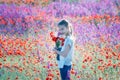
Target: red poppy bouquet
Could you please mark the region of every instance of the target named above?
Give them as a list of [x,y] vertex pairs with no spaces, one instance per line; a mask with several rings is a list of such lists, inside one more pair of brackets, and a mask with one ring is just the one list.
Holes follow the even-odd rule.
[[[64,44],[65,39],[58,36],[60,35],[59,32],[57,37],[54,36],[53,32],[51,32],[50,35],[52,39],[55,43],[55,48],[60,51],[61,51],[62,47]],[[60,57],[58,53],[57,56],[57,60],[60,60]]]

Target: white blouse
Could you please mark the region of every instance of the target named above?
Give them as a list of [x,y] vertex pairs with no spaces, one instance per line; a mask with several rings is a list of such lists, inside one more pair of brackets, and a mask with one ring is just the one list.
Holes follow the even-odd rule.
[[60,55],[60,59],[61,60],[57,61],[58,65],[59,68],[63,68],[64,65],[69,65],[67,66],[72,65],[72,60],[74,52],[74,43],[72,39],[71,40],[70,36],[66,36],[68,37],[66,38],[63,46],[61,51],[64,51],[66,45],[70,45],[71,47],[69,52],[66,57],[64,57]]

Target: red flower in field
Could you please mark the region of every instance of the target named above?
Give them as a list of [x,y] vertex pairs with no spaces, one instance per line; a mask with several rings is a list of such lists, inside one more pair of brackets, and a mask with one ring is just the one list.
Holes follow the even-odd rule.
[[70,74],[75,74],[76,73],[74,69],[73,68],[70,72],[72,73]]
[[6,58],[4,57],[3,61],[6,61]]
[[40,80],[40,78],[34,78],[34,80]]
[[15,25],[15,21],[10,18],[7,20],[9,20],[10,24]]
[[80,79],[81,78],[78,74],[77,78]]
[[59,76],[61,74],[58,72],[55,73]]
[[54,35],[54,33],[52,32],[50,32],[50,36],[53,37]]
[[98,66],[98,68],[100,71],[102,67],[100,66]]
[[25,55],[25,53],[18,49],[17,51],[16,49],[16,54],[23,56]]
[[51,59],[53,57],[50,55],[47,57]]
[[115,64],[113,64],[113,68],[116,68],[118,66]]
[[20,72],[24,71],[23,70],[23,68],[21,67],[17,70]]
[[118,50],[120,48],[120,44],[118,44],[114,47]]
[[54,73],[53,75],[50,71],[48,74],[48,76],[53,77],[54,77]]
[[120,60],[120,52],[118,55],[118,60]]
[[50,0],[44,0],[44,2],[48,2]]
[[64,44],[65,39],[64,38],[56,37],[55,37],[53,32],[51,32],[50,35],[53,41],[57,44],[58,43],[59,45],[58,41],[62,42],[61,43],[61,46],[65,45]]
[[88,59],[85,59],[84,58],[83,63],[88,61],[86,60]]
[[47,68],[47,66],[43,66],[43,68]]
[[82,68],[85,69],[87,67],[84,65],[82,65]]
[[97,59],[100,61],[98,62],[103,62],[103,60],[101,59]]
[[57,37],[53,37],[52,39],[55,43],[56,42],[58,38]]
[[87,59],[89,62],[92,61],[92,57],[90,56],[88,56]]
[[119,67],[120,67],[120,62],[116,65]]
[[2,67],[2,63],[0,61],[0,70]]
[[98,66],[98,69],[102,71],[103,73],[104,69],[104,66]]
[[13,50],[8,50],[7,54],[10,55],[14,54],[13,53]]
[[9,68],[10,68],[10,63],[7,63],[3,65],[4,67]]
[[16,76],[15,80],[18,80],[18,76]]
[[53,78],[49,76],[47,76],[46,80],[53,80]]
[[19,68],[18,63],[15,63],[11,66],[18,69]]
[[51,73],[51,70],[49,70],[48,73],[46,80],[53,80],[54,74]]
[[106,55],[106,59],[110,58],[108,57],[110,56]]
[[112,64],[111,60],[110,60],[107,65],[108,67],[111,66],[112,66]]
[[34,67],[33,70],[35,72],[38,70]]
[[0,24],[2,24],[7,25],[7,21],[5,19],[1,19]]
[[3,56],[3,52],[1,48],[0,50],[0,58],[4,57]]
[[50,62],[50,66],[53,66],[52,62],[51,64]]
[[100,76],[99,80],[103,80]]
[[114,52],[112,52],[113,57],[114,56],[116,56],[118,55]]

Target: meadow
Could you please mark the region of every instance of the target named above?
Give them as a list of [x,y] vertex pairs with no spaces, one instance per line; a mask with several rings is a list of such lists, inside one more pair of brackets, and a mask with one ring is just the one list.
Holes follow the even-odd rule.
[[71,73],[71,80],[120,80],[120,23],[120,0],[91,0],[93,1],[87,0],[67,0],[69,1],[62,0],[58,1],[46,0],[40,0],[44,2],[32,0],[24,0],[27,2],[8,0],[1,0],[0,5],[0,80],[61,80],[59,70],[56,61],[56,54],[52,50],[55,45],[50,36],[51,31],[56,35],[57,33],[57,23],[62,19],[68,19],[72,23],[74,32],[75,42],[75,48],[73,61]]

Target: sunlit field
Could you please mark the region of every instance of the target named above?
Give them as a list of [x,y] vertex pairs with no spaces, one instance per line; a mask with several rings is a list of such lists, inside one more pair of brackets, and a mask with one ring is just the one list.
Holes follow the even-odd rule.
[[52,50],[55,45],[50,36],[50,33],[53,32],[55,36],[57,33],[57,23],[62,19],[68,19],[72,23],[74,32],[75,46],[72,68],[70,72],[71,74],[71,80],[120,80],[120,0],[37,0],[26,0],[22,1],[18,0],[0,0],[0,80],[61,80],[58,65],[57,67],[56,54]]

